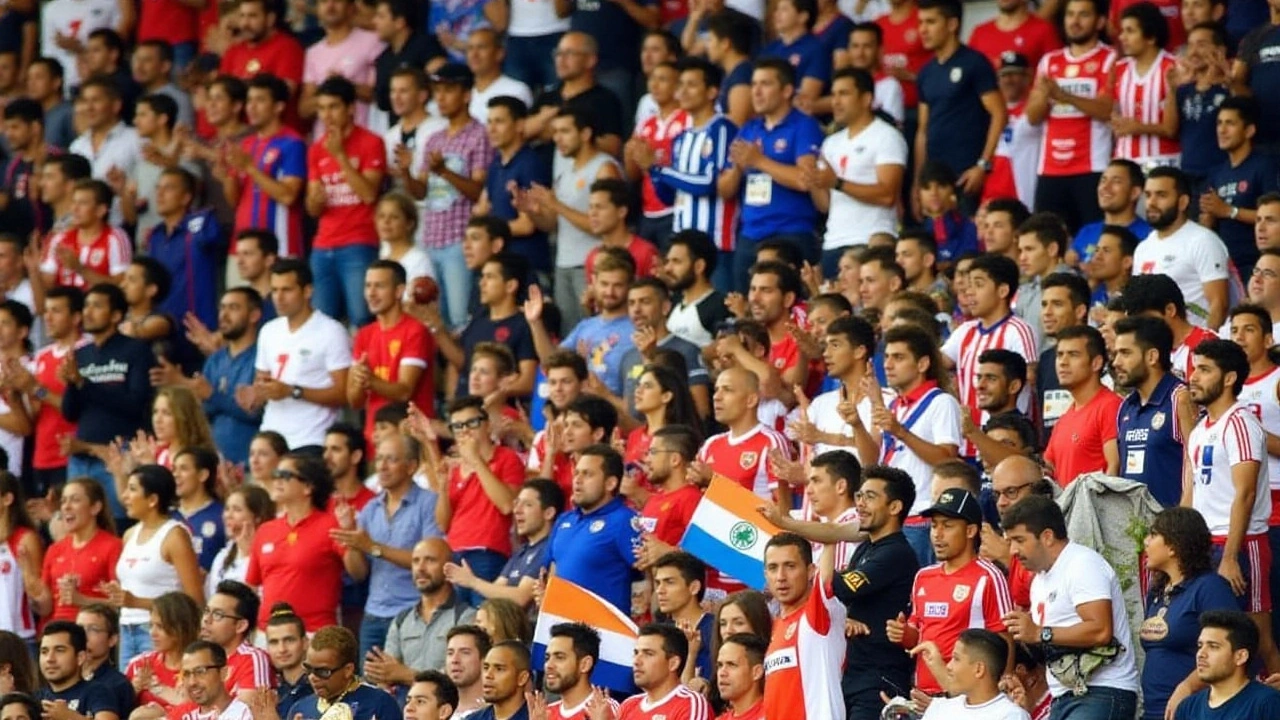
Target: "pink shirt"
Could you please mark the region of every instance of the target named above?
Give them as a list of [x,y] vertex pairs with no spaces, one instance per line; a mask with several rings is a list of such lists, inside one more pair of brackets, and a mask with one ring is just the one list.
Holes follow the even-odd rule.
[[[337,74],[357,85],[373,86],[375,82],[375,60],[385,48],[385,44],[373,32],[354,27],[349,35],[339,43],[333,45],[323,39],[308,48],[305,54],[303,82],[319,86],[329,75]],[[370,106],[363,102],[357,102],[356,123],[363,126],[367,125]],[[313,138],[319,138],[324,132],[323,124],[317,119],[313,132]]]

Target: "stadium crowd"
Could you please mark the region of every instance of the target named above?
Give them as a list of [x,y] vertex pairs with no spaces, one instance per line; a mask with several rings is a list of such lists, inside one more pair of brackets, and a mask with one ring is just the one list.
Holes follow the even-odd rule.
[[[896,717],[1064,720],[1238,720],[1280,717],[1280,97],[1280,0],[996,0],[996,15],[965,33],[960,0],[6,0],[0,4],[0,468],[0,720],[815,720]],[[544,622],[559,583],[602,607],[604,622]],[[730,569],[757,562],[760,582]]]

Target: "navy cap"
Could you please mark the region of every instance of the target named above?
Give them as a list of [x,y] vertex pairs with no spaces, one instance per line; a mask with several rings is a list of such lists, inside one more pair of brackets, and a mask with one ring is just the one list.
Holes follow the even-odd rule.
[[977,498],[967,491],[958,489],[950,489],[943,492],[934,505],[920,513],[924,517],[930,517],[936,514],[961,519],[971,524],[981,524],[983,520],[982,511]]
[[461,86],[466,89],[474,88],[474,74],[466,64],[450,62],[439,67],[430,77],[431,82],[443,83]]

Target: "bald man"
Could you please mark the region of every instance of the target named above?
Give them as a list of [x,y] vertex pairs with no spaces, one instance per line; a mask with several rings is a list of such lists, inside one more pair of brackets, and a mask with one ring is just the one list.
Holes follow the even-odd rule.
[[[789,508],[790,488],[784,484],[780,488],[766,461],[770,450],[777,450],[791,457],[791,444],[779,431],[761,424],[757,413],[760,402],[759,381],[754,373],[737,366],[722,371],[716,380],[712,402],[715,419],[726,427],[727,431],[709,438],[703,445],[698,458],[710,471],[733,479],[763,498],[776,500]],[[710,479],[704,475],[702,481]]]
[[[1031,458],[1019,454],[1004,459],[996,466],[991,475],[992,487],[998,513],[1003,517],[1010,507],[1022,499],[1034,495],[1053,496],[1052,483],[1045,481],[1042,467]],[[987,522],[983,524],[980,552],[982,557],[1008,568],[1009,585],[1014,605],[1022,609],[1028,609],[1030,605],[1030,584],[1032,576],[1009,552],[1009,545],[1000,532]]]
[[379,685],[413,685],[415,671],[444,668],[446,647],[444,642],[436,642],[435,638],[443,638],[451,627],[474,622],[474,609],[458,600],[453,586],[445,579],[444,566],[453,555],[447,542],[438,537],[421,540],[413,548],[411,554],[411,575],[420,597],[416,605],[396,615],[388,628],[383,647],[374,647],[365,654],[363,673],[370,681]]

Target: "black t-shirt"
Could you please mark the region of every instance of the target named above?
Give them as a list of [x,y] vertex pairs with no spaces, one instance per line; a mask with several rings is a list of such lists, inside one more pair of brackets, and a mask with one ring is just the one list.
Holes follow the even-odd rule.
[[847,606],[849,618],[867,626],[871,634],[854,636],[848,640],[843,684],[846,694],[883,686],[882,676],[908,677],[914,662],[901,646],[888,640],[886,633],[886,622],[900,613],[910,613],[912,585],[920,565],[903,532],[898,532],[876,541],[867,541],[859,546],[846,569],[837,568],[833,580],[833,593]]
[[589,89],[573,97],[567,101],[563,99],[561,86],[556,86],[541,92],[535,100],[532,112],[536,113],[544,107],[562,107],[567,103],[586,109],[595,120],[597,132],[593,136],[615,135],[621,137],[623,133],[624,121],[623,111],[618,97],[610,90],[600,85],[595,85]]
[[942,162],[958,175],[970,169],[980,158],[985,145],[990,116],[981,102],[982,94],[997,91],[996,76],[988,59],[980,53],[962,44],[945,63],[933,57],[920,71],[917,80],[920,102],[928,105],[927,154],[929,160]]
[[33,201],[31,196],[38,178],[33,174],[34,163],[15,155],[8,163],[4,170],[3,189],[8,198],[8,204],[0,215],[0,224],[6,233],[11,233],[25,240],[35,228],[47,233],[52,223],[52,212],[47,204]]
[[466,367],[461,369],[456,390],[457,395],[467,395],[468,379],[472,356],[475,346],[482,342],[495,342],[507,346],[512,352],[518,362],[525,360],[537,360],[537,356],[528,322],[520,311],[495,322],[490,317],[487,307],[482,312],[475,314],[460,335],[459,341],[465,351]]
[[81,680],[71,687],[59,692],[54,691],[48,687],[42,687],[35,693],[38,700],[65,701],[70,710],[79,714],[92,718],[99,712],[106,712],[117,713],[116,702],[109,691],[96,683]]
[[91,678],[85,682],[105,690],[113,704],[119,718],[126,719],[136,706],[136,699],[133,687],[128,678],[112,665],[105,664],[96,670]]
[[404,46],[397,53],[389,46],[375,59],[375,101],[380,109],[390,114],[390,124],[394,125],[399,119],[391,111],[389,93],[392,74],[398,69],[405,67],[423,68],[433,59],[447,55],[434,34],[419,32],[413,32]]

